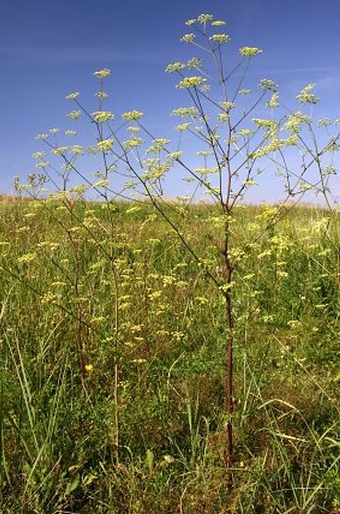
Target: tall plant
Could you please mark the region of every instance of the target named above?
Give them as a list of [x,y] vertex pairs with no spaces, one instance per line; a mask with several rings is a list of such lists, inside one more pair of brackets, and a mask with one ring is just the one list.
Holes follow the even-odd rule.
[[[106,68],[94,73],[100,83],[96,95],[98,103],[95,109],[88,109],[82,103],[78,92],[69,93],[67,99],[75,104],[67,116],[70,120],[85,123],[90,139],[79,144],[59,142],[60,132],[56,129],[37,137],[50,149],[49,158],[42,150],[35,154],[40,175],[30,176],[30,188],[48,182],[53,189],[78,198],[95,192],[109,207],[115,199],[149,200],[161,214],[218,288],[224,300],[226,325],[225,380],[226,417],[225,422],[226,440],[225,465],[231,472],[233,465],[233,345],[238,321],[235,316],[233,299],[234,273],[245,254],[278,220],[310,190],[321,197],[330,209],[332,201],[329,186],[331,176],[336,173],[334,157],[339,148],[339,133],[328,118],[313,122],[312,107],[320,101],[315,94],[313,84],[308,84],[295,98],[293,107],[288,108],[281,102],[278,85],[270,79],[263,79],[253,90],[248,87],[249,76],[248,72],[253,60],[263,52],[259,48],[246,46],[240,48],[236,58],[229,55],[230,36],[224,32],[225,22],[207,14],[203,14],[186,22],[190,30],[181,40],[183,44],[193,46],[199,55],[182,62],[172,62],[165,70],[178,78],[177,91],[186,94],[190,104],[175,109],[171,115],[181,118],[176,127],[179,137],[173,144],[168,138],[157,138],[143,121],[143,113],[137,110],[123,113],[120,120],[105,106],[108,96],[104,89],[104,82],[111,72]],[[270,183],[272,188],[277,188],[279,201],[262,212],[266,228],[254,226],[252,239],[244,243],[242,251],[234,246],[234,210],[245,201],[250,190],[258,187],[261,192],[264,183]],[[213,242],[217,251],[214,258],[208,259],[198,253],[178,222],[178,213],[196,230]],[[187,207],[197,201],[218,206],[213,220],[214,228],[206,226],[206,220],[197,219]],[[180,195],[174,200],[169,201],[168,187],[174,180]],[[65,137],[76,139],[78,134],[73,128],[65,132]],[[228,473],[229,486],[232,486],[232,473]],[[217,227],[220,240],[214,240]]]

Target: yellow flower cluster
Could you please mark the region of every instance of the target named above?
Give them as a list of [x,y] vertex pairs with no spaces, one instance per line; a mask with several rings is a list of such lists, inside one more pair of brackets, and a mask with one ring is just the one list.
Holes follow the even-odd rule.
[[312,93],[313,90],[315,86],[315,84],[308,84],[296,97],[296,99],[302,104],[315,104],[319,102],[320,100],[317,96]]
[[220,44],[229,42],[231,37],[226,34],[215,34],[208,38],[212,41],[216,42]]
[[95,122],[99,123],[103,123],[114,120],[114,115],[109,111],[95,111],[97,112],[93,112],[91,115]]
[[177,86],[177,88],[182,89],[194,88],[199,86],[207,82],[207,79],[204,78],[200,76],[192,76],[190,77],[185,77]]
[[262,53],[262,50],[256,47],[250,47],[247,46],[240,48],[239,51],[242,57],[243,56],[248,57],[252,57],[254,56]]
[[97,151],[101,152],[110,151],[112,150],[114,142],[112,139],[106,139],[98,142],[96,146]]
[[125,122],[126,121],[138,120],[144,116],[145,115],[141,112],[136,110],[134,110],[122,114],[122,118]]
[[98,77],[98,78],[102,79],[110,75],[112,70],[105,68],[104,69],[94,72],[94,76]]

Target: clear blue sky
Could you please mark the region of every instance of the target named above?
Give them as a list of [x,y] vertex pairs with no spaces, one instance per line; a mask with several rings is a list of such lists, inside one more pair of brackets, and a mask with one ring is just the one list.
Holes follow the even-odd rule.
[[[271,78],[280,84],[280,88],[293,98],[306,83],[317,83],[316,93],[323,99],[318,109],[318,117],[340,118],[340,33],[339,28],[340,0],[309,1],[305,0],[176,0],[169,2],[157,2],[153,0],[101,0],[97,2],[93,0],[0,0],[0,110],[1,114],[0,135],[0,192],[11,192],[13,175],[24,177],[35,170],[35,164],[30,155],[39,148],[34,136],[56,126],[66,127],[65,115],[70,109],[64,96],[75,89],[91,98],[96,85],[92,75],[94,71],[104,67],[113,69],[109,84],[113,111],[118,113],[135,108],[147,113],[147,123],[157,135],[172,135],[170,127],[176,122],[170,116],[171,110],[183,103],[175,89],[173,78],[163,72],[169,62],[180,60],[187,47],[179,42],[179,38],[189,30],[183,24],[188,19],[207,12],[227,21],[227,30],[236,49],[244,45],[261,47],[265,52],[254,63],[252,72],[256,78]],[[335,194],[339,193],[339,177],[334,182]]]

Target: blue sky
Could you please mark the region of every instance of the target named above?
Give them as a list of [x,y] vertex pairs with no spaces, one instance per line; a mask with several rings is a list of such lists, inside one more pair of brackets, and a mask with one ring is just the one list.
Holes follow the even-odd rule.
[[[1,122],[0,127],[0,192],[12,192],[13,176],[23,177],[35,171],[35,164],[30,155],[40,148],[34,137],[52,127],[67,127],[66,113],[71,109],[64,97],[71,91],[80,90],[86,101],[92,102],[95,85],[93,72],[105,66],[113,71],[108,83],[112,111],[119,113],[136,108],[147,113],[146,124],[159,136],[173,137],[174,120],[170,115],[172,109],[185,103],[175,88],[173,78],[164,72],[167,63],[187,58],[189,48],[178,41],[188,31],[183,22],[206,11],[227,22],[226,32],[231,36],[235,52],[241,46],[257,46],[263,49],[263,55],[258,57],[251,70],[251,80],[257,81],[264,77],[277,81],[286,98],[294,98],[298,91],[307,83],[316,83],[316,93],[323,99],[315,113],[317,117],[340,118],[340,33],[338,27],[340,16],[340,0],[325,0],[321,2],[301,0],[174,0],[167,2],[128,0],[124,1],[106,0],[58,0],[58,2],[37,0],[0,0],[0,62],[1,66],[0,101]],[[262,201],[268,192],[256,191],[253,201]],[[340,195],[339,176],[333,182],[335,196]]]

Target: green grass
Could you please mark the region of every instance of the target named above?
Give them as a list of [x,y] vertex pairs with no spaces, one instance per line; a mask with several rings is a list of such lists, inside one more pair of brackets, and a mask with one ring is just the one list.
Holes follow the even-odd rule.
[[29,201],[7,198],[0,202],[0,288],[1,292],[0,331],[0,511],[5,514],[146,513],[212,514],[217,513],[337,513],[340,507],[339,311],[340,235],[339,215],[311,207],[294,208],[279,222],[268,226],[268,208],[243,207],[236,210],[231,237],[233,252],[239,257],[232,289],[235,327],[235,412],[233,421],[235,441],[234,488],[228,491],[223,455],[226,442],[223,427],[227,418],[225,404],[225,374],[226,332],[223,297],[209,277],[209,271],[219,278],[221,264],[215,241],[221,236],[215,209],[196,206],[181,214],[168,206],[166,213],[175,217],[176,225],[201,262],[196,260],[156,210],[146,204],[107,204],[53,200]]

